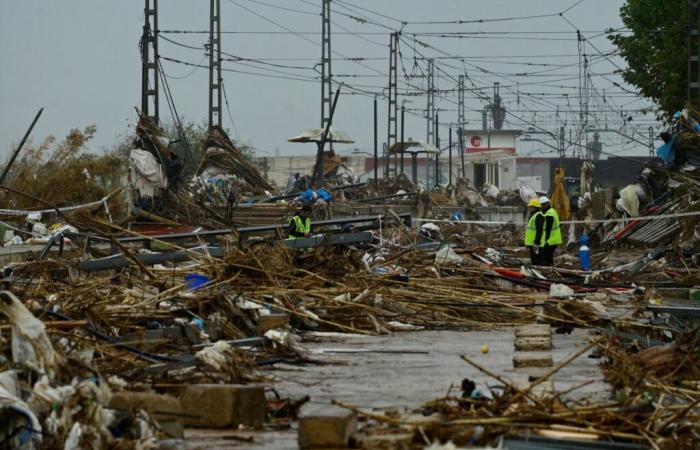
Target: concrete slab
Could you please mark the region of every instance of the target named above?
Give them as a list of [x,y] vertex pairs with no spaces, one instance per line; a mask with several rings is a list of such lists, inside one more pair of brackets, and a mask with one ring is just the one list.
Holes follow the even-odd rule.
[[515,339],[514,346],[517,351],[523,352],[532,351],[547,351],[552,349],[552,342],[550,337],[521,337]]
[[513,357],[513,368],[529,368],[552,367],[553,363],[552,355],[550,353],[542,352],[518,352]]
[[522,326],[515,328],[515,338],[528,337],[551,337],[552,334],[551,330],[551,326],[547,324],[541,324],[537,325],[528,325]]

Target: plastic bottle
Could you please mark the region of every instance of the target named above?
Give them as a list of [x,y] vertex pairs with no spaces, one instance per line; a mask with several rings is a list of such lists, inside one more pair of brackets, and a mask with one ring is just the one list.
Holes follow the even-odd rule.
[[587,244],[589,243],[587,235],[582,235],[579,241],[581,245],[579,249],[579,258],[582,271],[583,270],[588,271],[591,269],[590,260],[590,249]]

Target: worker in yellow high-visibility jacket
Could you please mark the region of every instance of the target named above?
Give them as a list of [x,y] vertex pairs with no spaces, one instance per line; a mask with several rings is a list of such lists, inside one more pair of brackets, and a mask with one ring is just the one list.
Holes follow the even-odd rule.
[[288,237],[290,239],[295,239],[303,237],[309,237],[311,234],[311,219],[312,207],[309,205],[304,205],[301,210],[296,212],[289,220]]
[[537,230],[537,226],[542,227],[544,222],[544,216],[540,209],[541,205],[538,199],[534,197],[527,205],[529,217],[527,225],[525,229],[524,238],[524,244],[529,249],[531,262],[532,265],[540,265],[541,259],[540,250],[541,244],[536,240]]
[[553,258],[557,246],[563,243],[559,217],[557,211],[551,207],[550,200],[545,196],[539,198],[541,209],[544,219],[543,225],[536,228],[535,242],[540,244],[540,249],[541,257],[540,264],[546,266],[551,266],[554,262]]

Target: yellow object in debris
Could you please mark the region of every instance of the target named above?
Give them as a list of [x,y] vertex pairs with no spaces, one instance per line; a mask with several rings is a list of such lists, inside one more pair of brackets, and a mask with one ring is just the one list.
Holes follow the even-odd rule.
[[571,212],[570,201],[565,186],[564,180],[565,174],[564,169],[560,167],[555,170],[554,187],[550,201],[551,201],[551,206],[557,211],[559,218],[563,221],[571,219]]
[[490,349],[488,345],[487,344],[483,344],[481,348],[481,352],[485,354],[488,353],[489,353]]

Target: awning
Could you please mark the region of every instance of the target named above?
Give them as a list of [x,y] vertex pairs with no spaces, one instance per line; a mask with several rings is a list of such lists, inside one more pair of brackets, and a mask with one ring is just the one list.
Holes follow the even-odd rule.
[[[288,142],[306,143],[311,142],[319,142],[321,141],[324,130],[323,128],[314,128],[312,129],[307,129],[297,136],[288,138]],[[326,142],[341,143],[351,144],[356,142],[343,131],[330,129],[327,138]]]
[[412,153],[419,153],[436,154],[440,152],[434,145],[421,141],[415,141],[397,142],[393,144],[389,149],[389,154]]

